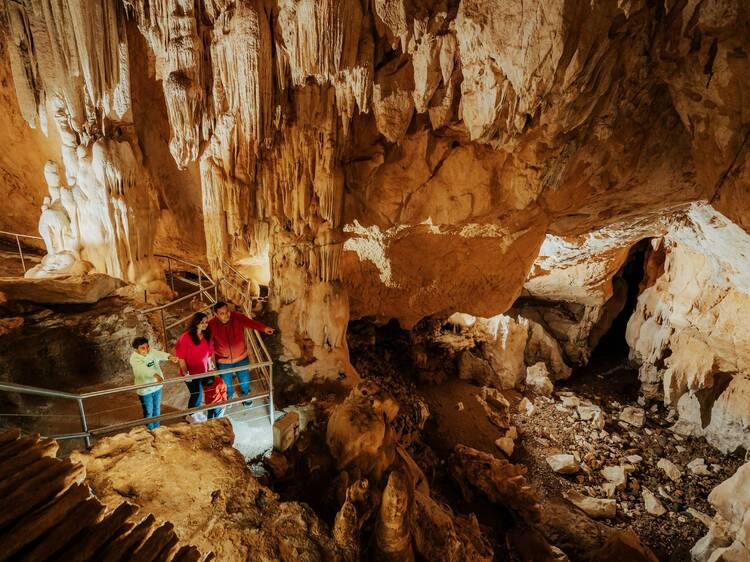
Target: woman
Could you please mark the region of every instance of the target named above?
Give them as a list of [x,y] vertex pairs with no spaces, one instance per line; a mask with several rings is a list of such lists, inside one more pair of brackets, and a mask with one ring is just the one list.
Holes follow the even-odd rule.
[[[181,375],[194,375],[209,372],[213,367],[213,356],[215,352],[208,323],[208,318],[204,313],[198,312],[192,318],[188,330],[179,337],[176,346],[176,354],[179,359]],[[221,377],[215,376],[185,382],[190,392],[188,407],[193,408],[200,406],[204,399],[207,405],[220,403],[227,400],[227,391],[225,383]],[[223,408],[215,408],[208,411],[207,416],[202,413],[193,414],[193,421],[205,421],[206,417],[210,418],[219,417],[223,414]]]
[[[176,343],[175,354],[179,359],[180,375],[195,375],[207,372],[212,369],[212,359],[214,352],[210,331],[208,327],[208,318],[206,314],[199,312],[192,317],[188,330],[181,335]],[[190,395],[187,408],[194,408],[200,406],[203,401],[203,379],[196,379],[186,382]],[[193,421],[203,421],[207,417],[201,412],[193,415]]]

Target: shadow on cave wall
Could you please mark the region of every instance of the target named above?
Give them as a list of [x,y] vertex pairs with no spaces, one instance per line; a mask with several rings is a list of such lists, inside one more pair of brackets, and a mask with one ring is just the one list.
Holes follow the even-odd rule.
[[0,338],[0,380],[15,383],[72,392],[104,384],[115,386],[131,381],[131,375],[128,360],[132,338],[139,334],[149,335],[150,328],[134,309],[119,298],[108,298],[91,305],[51,305],[45,307],[21,303],[6,307],[1,311],[3,316],[24,318],[23,324]]

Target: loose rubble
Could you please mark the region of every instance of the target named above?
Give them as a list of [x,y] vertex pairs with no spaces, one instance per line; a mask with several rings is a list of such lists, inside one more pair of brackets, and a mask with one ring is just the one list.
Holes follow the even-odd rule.
[[[634,529],[660,557],[678,551],[688,560],[689,550],[706,530],[691,513],[712,512],[707,500],[710,490],[732,474],[741,461],[740,457],[724,457],[702,439],[677,436],[669,430],[668,412],[661,406],[629,404],[618,396],[618,400],[607,400],[606,392],[596,393],[599,402],[588,398],[590,387],[584,386],[585,393],[559,390],[549,398],[543,396],[527,397],[534,405],[534,415],[530,417],[519,415],[516,420],[521,438],[516,444],[516,456],[522,451],[531,467],[532,482],[538,479],[537,486],[546,488],[561,487],[567,499],[588,513],[607,518],[614,526]],[[576,453],[580,459],[580,471],[573,470]],[[556,472],[567,466],[569,473]]]
[[580,467],[573,455],[566,454],[549,455],[546,460],[552,470],[559,474],[573,474],[579,471]]

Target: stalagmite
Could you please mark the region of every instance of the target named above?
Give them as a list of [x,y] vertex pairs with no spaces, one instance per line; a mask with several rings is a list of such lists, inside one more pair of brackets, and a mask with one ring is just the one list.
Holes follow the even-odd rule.
[[410,504],[412,500],[405,477],[399,471],[392,471],[388,478],[388,482],[384,491],[376,525],[375,538],[380,560],[387,560],[408,562],[414,560],[414,555],[412,550],[409,523]]

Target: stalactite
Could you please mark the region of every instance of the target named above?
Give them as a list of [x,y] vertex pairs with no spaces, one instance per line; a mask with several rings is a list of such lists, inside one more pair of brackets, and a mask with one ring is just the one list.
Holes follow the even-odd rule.
[[[23,3],[5,0],[9,21],[5,34],[9,41],[17,94],[24,116],[30,124],[45,122],[48,102],[61,139],[61,153],[67,185],[63,185],[58,173],[48,175],[50,193],[59,193],[59,202],[54,212],[65,214],[72,233],[62,250],[53,243],[43,264],[29,272],[30,276],[55,275],[93,270],[161,290],[160,269],[152,257],[157,205],[154,192],[142,163],[137,138],[132,130],[128,50],[123,7],[118,0],[101,0],[97,2],[69,2],[65,0],[39,0]],[[31,115],[31,105],[36,107],[37,115]]]
[[214,76],[214,91],[222,94],[214,96],[216,114],[229,113],[238,116],[238,127],[243,143],[251,144],[252,152],[257,153],[258,147],[267,137],[272,120],[272,72],[271,35],[268,18],[262,10],[245,2],[241,2],[234,10],[222,12],[214,24],[211,53]]

